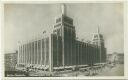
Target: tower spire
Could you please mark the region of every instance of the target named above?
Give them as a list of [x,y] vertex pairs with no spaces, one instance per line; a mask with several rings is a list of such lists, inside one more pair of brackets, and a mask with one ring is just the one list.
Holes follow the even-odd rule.
[[97,28],[97,33],[100,33],[99,26]]
[[61,4],[61,13],[64,15],[66,15],[66,8],[65,4]]

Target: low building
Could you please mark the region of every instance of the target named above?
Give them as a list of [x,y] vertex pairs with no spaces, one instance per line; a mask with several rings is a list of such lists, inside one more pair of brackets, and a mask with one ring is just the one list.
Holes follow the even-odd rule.
[[115,52],[111,54],[108,54],[107,57],[107,62],[110,63],[118,63],[123,64],[124,62],[124,54],[123,53],[119,53]]
[[4,57],[4,62],[5,66],[4,64],[5,68],[5,71],[14,71],[16,69],[17,61],[18,52],[17,51],[14,53],[5,53],[5,57],[4,55],[5,59]]
[[123,64],[124,64],[124,53],[119,53],[118,56],[118,63]]

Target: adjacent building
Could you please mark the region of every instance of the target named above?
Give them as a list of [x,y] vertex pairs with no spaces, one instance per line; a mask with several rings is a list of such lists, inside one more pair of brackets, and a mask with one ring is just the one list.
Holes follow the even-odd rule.
[[95,64],[104,63],[106,62],[106,49],[104,45],[104,42],[103,35],[98,32],[94,34],[93,39],[90,43],[78,40],[76,37],[76,34],[75,27],[73,24],[73,19],[67,16],[66,14],[66,10],[65,5],[63,5],[61,6],[62,10],[62,14],[56,18],[54,28],[52,33],[50,34],[44,33],[42,37],[36,40],[23,44],[19,44],[18,53],[18,66],[31,67],[36,68],[40,68],[46,70],[53,71],[57,69],[62,69],[79,67],[83,67],[88,65],[91,66]]
[[107,54],[107,63],[115,63],[124,64],[124,54],[123,53],[119,53],[115,52],[111,54]]
[[5,71],[14,71],[16,68],[17,62],[17,58],[18,54],[17,51],[13,53],[6,53],[4,56],[4,60],[5,64],[4,62],[5,66],[4,64],[5,68]]

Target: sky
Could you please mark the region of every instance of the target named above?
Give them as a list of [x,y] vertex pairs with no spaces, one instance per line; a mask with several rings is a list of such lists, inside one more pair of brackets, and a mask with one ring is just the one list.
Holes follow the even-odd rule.
[[[98,31],[97,30],[98,25],[100,29],[100,33],[103,34],[105,42],[105,46],[107,49],[107,53],[117,52],[121,53],[125,52],[123,51],[124,47],[124,32],[123,11],[123,4],[121,3],[69,3],[64,5],[66,5],[66,15],[72,18],[74,22],[73,21],[76,31],[76,37],[77,35],[80,39],[91,40],[92,40],[93,33],[95,33]],[[19,40],[21,43],[26,42],[35,38],[42,35],[44,30],[46,30],[48,33],[51,32],[55,23],[55,18],[59,16],[61,13],[61,4],[57,4],[53,3],[55,4],[5,4],[4,9],[4,47],[5,53],[11,52],[15,52],[15,50],[17,50]]]

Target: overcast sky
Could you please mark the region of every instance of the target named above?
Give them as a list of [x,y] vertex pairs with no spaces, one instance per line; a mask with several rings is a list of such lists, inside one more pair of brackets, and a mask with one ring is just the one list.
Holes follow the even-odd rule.
[[[86,40],[91,40],[92,38],[92,34],[97,32],[97,28],[100,24],[100,33],[104,35],[105,43],[105,47],[107,48],[107,52],[109,53],[116,52],[124,52],[123,50],[124,42],[123,31],[124,33],[123,20],[123,4],[119,3],[78,3],[80,4],[72,3],[73,4],[69,3],[71,4],[66,4],[66,12],[67,16],[72,17],[74,21],[74,25],[76,29],[76,33],[77,35],[80,39],[84,38]],[[44,30],[51,32],[55,23],[55,17],[58,17],[61,13],[61,9],[60,4],[7,4],[6,3],[4,12],[5,18],[4,36],[5,52],[13,52],[17,49],[17,45],[18,41],[22,41],[20,42],[31,40],[42,34]]]

